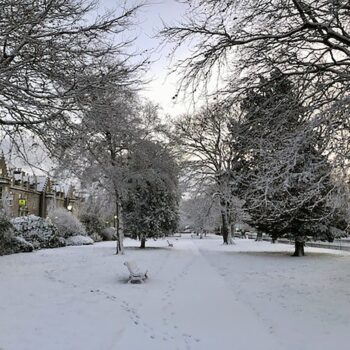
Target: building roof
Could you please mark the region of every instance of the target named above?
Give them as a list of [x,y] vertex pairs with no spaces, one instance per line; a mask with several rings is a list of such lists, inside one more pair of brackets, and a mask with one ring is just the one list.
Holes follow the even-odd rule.
[[46,188],[48,180],[48,177],[44,176],[37,176],[36,178],[37,182],[37,186],[36,190],[39,192],[44,192],[44,191]]
[[[0,177],[8,177],[8,182],[11,177],[14,181],[19,181],[31,185],[35,185],[34,189],[38,192],[42,192],[49,193],[54,192],[59,193],[63,193],[65,197],[74,196],[74,188],[71,184],[63,183],[53,183],[51,179],[45,175],[41,175],[37,176],[33,174],[32,176],[27,173],[19,169],[14,168],[7,170],[6,161],[3,154],[0,154],[0,169],[2,170],[0,173]],[[30,188],[33,190],[33,187]]]

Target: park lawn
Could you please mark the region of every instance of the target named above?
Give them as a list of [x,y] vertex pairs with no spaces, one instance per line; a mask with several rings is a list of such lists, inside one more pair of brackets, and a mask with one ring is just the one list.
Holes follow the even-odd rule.
[[[173,349],[230,350],[255,349],[316,349],[347,348],[350,341],[350,254],[345,252],[311,248],[306,249],[307,256],[299,258],[291,257],[293,246],[241,239],[235,239],[236,245],[224,246],[220,237],[210,235],[202,239],[186,236],[169,239],[175,247],[169,247],[166,240],[148,240],[144,250],[138,249],[139,242],[125,239],[126,255],[115,255],[115,242],[96,243],[92,246],[70,247],[46,250],[0,257],[0,350],[56,350]],[[149,279],[143,284],[127,284],[128,272],[123,263],[127,260],[135,260],[141,269],[148,269]]]

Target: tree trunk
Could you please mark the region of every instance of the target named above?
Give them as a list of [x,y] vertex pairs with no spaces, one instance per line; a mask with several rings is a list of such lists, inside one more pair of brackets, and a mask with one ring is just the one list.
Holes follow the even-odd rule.
[[234,236],[234,224],[230,224],[229,227],[227,241],[228,243],[226,244],[234,244],[233,238]]
[[141,239],[141,243],[140,248],[144,249],[145,248],[146,238],[143,236],[142,235],[140,241]]
[[224,209],[221,210],[222,225],[221,229],[221,233],[223,237],[223,242],[224,244],[228,244],[228,235],[229,231],[228,226],[226,213]]
[[257,235],[255,241],[261,241],[262,239],[262,232],[257,232]]
[[228,229],[227,224],[224,218],[222,218],[222,222],[221,233],[223,238],[223,242],[224,244],[228,244]]
[[298,257],[303,256],[305,255],[304,251],[304,247],[305,243],[304,241],[296,240],[295,241],[295,250],[293,256],[297,256]]
[[123,243],[124,235],[122,230],[120,228],[119,230],[119,241],[118,239],[119,246],[119,250],[122,255],[124,254],[124,247]]
[[124,254],[123,238],[123,234],[121,229],[120,226],[120,214],[119,195],[117,191],[116,190],[115,196],[116,194],[116,214],[115,212],[116,218],[116,233],[117,237],[116,248],[116,254]]
[[123,238],[123,234],[119,229],[119,232],[117,232],[116,250],[116,254],[120,254],[119,253],[123,255],[124,253]]

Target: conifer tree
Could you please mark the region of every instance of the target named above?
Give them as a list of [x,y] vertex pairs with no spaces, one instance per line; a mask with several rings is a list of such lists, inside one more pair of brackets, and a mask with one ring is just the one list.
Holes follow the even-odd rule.
[[128,181],[127,192],[122,204],[123,210],[123,221],[126,232],[134,238],[138,238],[141,242],[141,248],[145,248],[146,239],[150,237],[160,237],[173,232],[176,230],[178,219],[178,203],[177,178],[178,172],[176,164],[168,150],[162,145],[153,141],[144,141],[137,144],[134,149],[130,152],[129,159],[129,177]]
[[299,256],[304,254],[303,248],[306,236],[318,236],[322,234],[328,238],[332,238],[332,226],[339,222],[337,209],[329,204],[332,197],[337,192],[337,186],[332,173],[332,168],[325,154],[323,154],[322,142],[317,131],[311,129],[304,108],[299,101],[297,90],[290,81],[276,70],[267,81],[262,79],[258,89],[251,90],[241,105],[244,114],[239,135],[237,145],[243,149],[245,154],[236,188],[246,201],[246,206],[252,219],[252,223],[259,229],[271,235],[273,239],[288,235],[293,237],[295,241],[295,255]]

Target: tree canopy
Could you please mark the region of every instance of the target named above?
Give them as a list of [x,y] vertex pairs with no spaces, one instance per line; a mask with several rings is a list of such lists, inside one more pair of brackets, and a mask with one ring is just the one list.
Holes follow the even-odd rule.
[[94,13],[97,5],[94,1],[62,0],[0,0],[0,45],[2,53],[0,59],[0,132],[10,137],[13,142],[20,142],[20,136],[28,131],[43,141],[44,146],[51,146],[50,139],[63,129],[72,128],[71,121],[81,117],[81,99],[92,89],[98,89],[104,86],[124,87],[139,82],[138,69],[143,66],[143,60],[131,62],[132,55],[127,48],[132,40],[127,38],[127,31],[131,24],[136,13],[140,6],[126,7],[119,6],[117,11],[98,16]]

